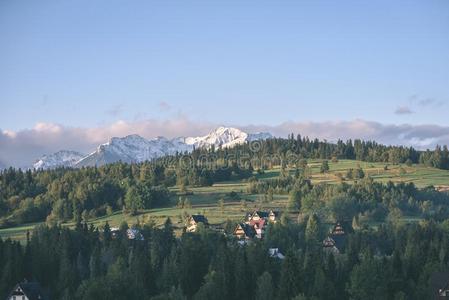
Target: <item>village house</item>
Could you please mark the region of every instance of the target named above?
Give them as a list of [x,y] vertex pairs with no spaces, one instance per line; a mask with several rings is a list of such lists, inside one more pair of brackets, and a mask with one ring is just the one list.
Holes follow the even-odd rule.
[[207,218],[203,215],[197,214],[198,215],[193,215],[190,217],[189,218],[186,225],[186,231],[189,232],[194,232],[196,231],[198,226],[200,223],[203,224],[204,227],[208,227],[209,225]]
[[[139,229],[135,228],[130,228],[126,230],[126,235],[129,240],[137,240],[142,241],[144,240],[144,236],[142,234]],[[116,239],[118,235],[120,231],[121,230],[117,227],[111,227],[111,232],[112,238]]]
[[266,219],[260,219],[258,220],[250,220],[252,221],[245,223],[251,227],[252,227],[256,233],[255,237],[259,238],[260,239],[262,238],[265,232],[266,225],[267,221]]
[[340,254],[344,252],[344,250],[346,242],[346,233],[341,223],[337,222],[330,233],[323,241],[323,249],[327,252],[329,252],[335,254]]
[[17,284],[11,291],[6,299],[9,300],[47,300],[50,299],[43,294],[40,284],[37,282],[29,282],[25,281]]
[[282,260],[286,257],[279,251],[279,248],[269,248],[268,251],[268,253],[271,258],[274,258]]
[[279,212],[271,210],[269,212],[261,211],[255,211],[252,213],[248,213],[246,216],[247,222],[261,220],[259,219],[264,219],[271,222],[277,222],[279,214]]
[[235,236],[239,239],[243,239],[248,240],[254,238],[256,235],[257,234],[255,228],[249,225],[250,224],[243,223],[239,223],[234,231],[234,236]]
[[260,239],[264,237],[266,227],[269,222],[276,223],[278,218],[279,213],[271,210],[269,212],[263,211],[255,211],[251,213],[247,213],[245,216],[245,223],[239,223],[234,231],[234,235],[239,239],[247,239],[258,238]]
[[136,240],[143,241],[144,239],[144,238],[142,234],[139,229],[133,228],[129,228],[131,229],[127,229],[127,236],[129,240]]

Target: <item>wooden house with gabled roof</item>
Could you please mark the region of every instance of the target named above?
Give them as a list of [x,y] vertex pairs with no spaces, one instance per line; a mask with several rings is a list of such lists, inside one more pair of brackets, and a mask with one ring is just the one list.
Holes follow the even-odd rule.
[[323,241],[323,249],[328,252],[330,252],[334,254],[338,254],[343,253],[345,248],[346,242],[346,237],[347,235],[345,230],[344,227],[341,222],[336,222],[333,227],[330,233]]
[[201,223],[202,224],[206,227],[210,226],[209,225],[207,218],[203,215],[197,214],[195,215],[191,215],[188,220],[186,226],[186,231],[189,232],[194,232],[197,230],[197,226]]
[[331,237],[327,236],[323,241],[323,247],[324,251],[328,252],[329,253],[336,254],[340,254],[340,250],[339,249],[336,245],[337,245],[335,241]]
[[256,235],[257,238],[261,239],[264,233],[265,233],[265,229],[267,221],[266,219],[260,219],[256,221],[254,220],[249,221],[251,222],[246,222],[246,224],[255,229]]
[[25,281],[17,284],[11,291],[6,299],[9,300],[48,300],[49,298],[44,294],[40,285],[38,282],[29,282],[25,280]]
[[335,235],[344,235],[345,233],[345,232],[341,223],[339,222],[337,222],[334,226],[332,230],[332,234]]
[[255,211],[253,212],[248,214],[247,221],[247,222],[252,221],[257,221],[263,218],[267,218],[268,217],[268,213],[263,211]]
[[269,211],[262,211],[256,210],[256,211],[245,214],[245,222],[237,225],[236,230],[235,228],[234,234],[238,239],[245,238],[251,238],[255,237],[261,239],[265,232],[266,227],[270,222],[274,223],[278,220],[279,212],[271,210]]
[[250,225],[245,223],[238,223],[235,230],[234,231],[234,236],[235,236],[239,239],[250,239],[254,238],[257,234],[257,233],[253,226]]
[[280,213],[281,212],[277,211],[270,210],[268,216],[268,220],[275,223],[279,218]]
[[271,210],[267,212],[268,211],[257,211],[257,210],[251,213],[247,213],[246,217],[247,221],[247,222],[252,221],[256,221],[262,219],[273,222],[276,222],[279,216],[279,212]]

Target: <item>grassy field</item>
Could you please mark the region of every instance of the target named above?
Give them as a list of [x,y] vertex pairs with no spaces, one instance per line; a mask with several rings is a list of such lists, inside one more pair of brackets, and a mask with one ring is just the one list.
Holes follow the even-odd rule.
[[[166,218],[170,217],[179,234],[184,224],[184,214],[200,213],[205,214],[211,224],[222,224],[228,219],[235,221],[243,219],[245,211],[255,210],[258,206],[258,200],[262,195],[250,195],[246,193],[247,182],[234,182],[217,183],[209,187],[191,187],[187,190],[193,194],[186,196],[191,204],[191,208],[183,209],[175,207],[179,197],[179,191],[176,187],[170,189],[173,194],[170,207],[147,210],[142,211],[136,216],[131,216],[118,211],[112,215],[90,220],[94,226],[103,226],[107,221],[112,226],[119,226],[124,220],[130,224],[153,222],[158,225],[162,224]],[[323,183],[335,184],[341,182],[336,173],[341,173],[344,177],[348,169],[360,167],[375,180],[383,182],[392,181],[397,183],[402,182],[413,182],[419,187],[424,187],[430,185],[449,186],[449,171],[430,168],[418,165],[408,166],[391,165],[382,163],[373,163],[348,160],[341,160],[335,163],[329,161],[330,171],[324,175],[320,173],[321,160],[311,160],[308,164],[312,171],[312,184]],[[26,240],[26,232],[32,230],[35,226],[42,223],[34,223],[0,230],[0,237],[14,239],[22,241]],[[287,195],[274,195],[274,201],[265,205],[264,209],[272,209],[283,210],[287,202]],[[279,176],[280,168],[274,168],[256,176],[261,180],[266,180]],[[222,198],[225,203],[223,211],[218,207],[218,202]],[[236,199],[230,196],[231,191],[238,193],[240,199]],[[66,223],[62,226],[74,227],[74,223]],[[242,207],[241,199],[245,200],[246,207]],[[292,175],[294,170],[290,170]],[[350,183],[353,181],[345,181]]]
[[[394,165],[390,164],[365,162],[350,160],[340,160],[335,163],[329,161],[330,172],[323,174],[320,173],[321,160],[311,160],[308,164],[312,171],[312,184],[320,183],[324,182],[332,184],[340,182],[337,173],[341,173],[344,177],[350,168],[354,169],[360,166],[364,171],[364,172],[377,181],[386,182],[391,181],[396,183],[403,182],[412,182],[420,188],[431,185],[438,186],[449,186],[449,171],[426,167],[419,165],[408,166],[404,165]],[[260,179],[276,178],[279,174],[280,168],[274,168],[259,176]],[[401,174],[401,168],[406,172]],[[387,166],[387,170],[384,170],[385,166]],[[289,173],[293,174],[292,169]],[[350,183],[353,181],[345,181]]]

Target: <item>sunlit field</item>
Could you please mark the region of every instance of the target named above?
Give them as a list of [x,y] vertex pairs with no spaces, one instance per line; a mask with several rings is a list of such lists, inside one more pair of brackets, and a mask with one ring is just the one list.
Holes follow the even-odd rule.
[[[264,209],[285,210],[289,195],[274,195],[272,203],[264,203],[258,200],[264,195],[248,194],[246,180],[241,181],[223,182],[207,187],[188,187],[188,195],[180,195],[179,188],[171,188],[172,196],[171,206],[167,207],[139,211],[137,215],[132,216],[118,211],[111,215],[89,220],[90,224],[99,227],[103,226],[107,222],[112,226],[116,227],[125,221],[130,224],[153,222],[157,225],[161,225],[168,217],[172,220],[177,234],[181,234],[186,215],[196,213],[205,214],[210,223],[219,226],[228,220],[239,221],[244,217],[245,212],[260,208]],[[376,181],[385,182],[391,181],[395,183],[404,182],[412,182],[420,188],[431,185],[438,186],[449,186],[449,171],[417,165],[408,166],[365,162],[350,160],[340,160],[336,162],[329,161],[330,172],[324,174],[320,173],[321,160],[311,160],[307,163],[311,170],[311,179],[313,184],[337,184],[343,181],[337,176],[338,172],[344,176],[348,170],[360,166],[364,172]],[[11,228],[1,229],[0,234],[1,238],[8,238],[25,241],[27,231],[31,231],[37,225],[43,223],[33,223]],[[267,170],[262,174],[254,174],[260,180],[267,180],[279,176],[280,167],[274,167],[273,169]],[[177,208],[178,197],[186,197],[191,205],[186,208]],[[61,225],[71,227],[75,225],[72,221]],[[414,221],[417,219],[404,217],[404,221]],[[223,208],[218,205],[220,199],[224,200]],[[355,180],[342,180],[347,183],[352,184]],[[294,170],[290,169],[290,174],[294,175]],[[230,196],[233,191],[235,196]]]

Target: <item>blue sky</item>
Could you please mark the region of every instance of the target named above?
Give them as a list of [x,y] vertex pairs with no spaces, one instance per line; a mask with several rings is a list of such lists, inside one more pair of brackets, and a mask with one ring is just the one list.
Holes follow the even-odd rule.
[[138,134],[148,138],[160,135],[169,137],[202,135],[219,125],[234,126],[250,132],[268,131],[278,136],[285,136],[290,132],[331,140],[354,138],[373,139],[381,143],[410,145],[422,149],[449,143],[449,0],[425,0],[331,1],[315,0],[275,1],[211,0],[207,1],[43,0],[0,0],[0,165],[28,166],[40,156],[64,149],[88,153],[112,137]]
[[74,127],[96,127],[122,120],[131,121],[148,119],[165,120],[183,116],[196,121],[226,124],[254,124],[275,125],[287,121],[323,121],[360,119],[392,124],[427,124],[449,126],[449,0],[366,1],[135,1],[111,0],[41,1],[2,0],[0,6],[0,129],[15,131],[32,128],[40,121]]

